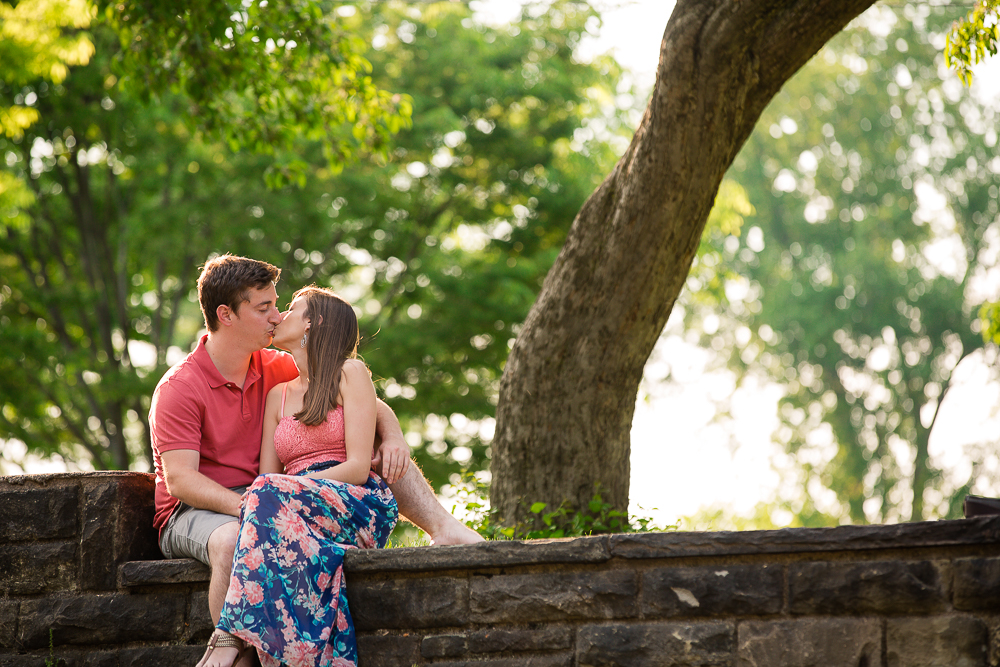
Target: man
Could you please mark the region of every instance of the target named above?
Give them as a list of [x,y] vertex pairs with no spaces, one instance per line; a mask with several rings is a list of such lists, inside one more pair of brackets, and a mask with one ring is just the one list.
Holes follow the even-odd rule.
[[[275,285],[281,271],[268,263],[226,254],[206,262],[198,281],[199,300],[208,330],[192,353],[166,373],[154,391],[149,417],[156,474],[154,526],[160,530],[160,547],[167,558],[193,557],[210,566],[209,605],[214,623],[218,621],[230,580],[231,564],[237,541],[242,492],[257,476],[265,400],[269,389],[298,375],[291,356],[268,347],[281,317]],[[439,503],[417,467],[409,465],[409,451],[397,420],[388,405],[378,401],[376,435],[382,439],[371,464],[389,484],[397,500],[400,513],[426,531],[436,545],[481,542],[482,538],[455,519]]]

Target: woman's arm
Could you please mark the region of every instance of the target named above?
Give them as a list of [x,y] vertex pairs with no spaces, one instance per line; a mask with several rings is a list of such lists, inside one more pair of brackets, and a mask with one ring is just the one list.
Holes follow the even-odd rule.
[[344,408],[345,436],[347,460],[343,463],[332,468],[308,475],[312,477],[320,477],[357,485],[362,485],[367,481],[370,469],[375,431],[376,411],[376,395],[369,373],[363,363],[357,360],[349,359],[344,364],[340,388],[340,401]]
[[260,467],[259,474],[276,473],[284,472],[284,468],[278,458],[274,444],[274,435],[280,418],[279,411],[281,400],[281,393],[286,383],[282,383],[272,388],[268,394],[266,401],[263,420],[263,433],[260,454]]

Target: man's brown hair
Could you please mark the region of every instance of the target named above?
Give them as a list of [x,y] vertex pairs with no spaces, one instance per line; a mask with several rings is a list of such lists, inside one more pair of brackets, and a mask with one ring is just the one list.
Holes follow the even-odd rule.
[[293,416],[304,425],[318,425],[325,421],[330,410],[336,407],[343,367],[346,359],[355,358],[360,337],[358,321],[352,306],[333,291],[315,286],[309,286],[297,291],[292,300],[300,296],[305,297],[306,309],[304,316],[311,322],[307,337],[308,370],[309,386],[303,398],[303,408]]
[[227,305],[236,315],[241,304],[249,300],[250,289],[264,289],[279,281],[280,269],[266,262],[228,254],[224,254],[209,260],[204,266],[198,280],[198,288],[199,300],[207,327],[212,332],[217,331],[219,326],[217,311],[219,305]]

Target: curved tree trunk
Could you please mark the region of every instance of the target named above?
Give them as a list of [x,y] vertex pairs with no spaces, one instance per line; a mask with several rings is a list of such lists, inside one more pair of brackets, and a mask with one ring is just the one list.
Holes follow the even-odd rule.
[[491,502],[510,523],[525,516],[521,500],[557,505],[565,499],[579,508],[591,499],[596,481],[602,486],[604,500],[623,511],[628,505],[630,431],[637,391],[644,367],[687,276],[721,179],[769,101],[789,78],[832,37],[875,0],[678,0],[662,40],[656,88],[632,143],[612,173],[583,205],[510,354],[501,383],[493,450]]

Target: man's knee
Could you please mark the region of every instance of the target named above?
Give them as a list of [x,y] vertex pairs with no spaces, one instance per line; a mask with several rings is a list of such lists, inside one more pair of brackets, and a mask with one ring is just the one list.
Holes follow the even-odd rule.
[[213,571],[220,570],[227,572],[231,569],[233,557],[237,546],[239,534],[239,522],[230,522],[220,526],[213,531],[209,539],[208,546],[209,559]]

